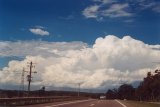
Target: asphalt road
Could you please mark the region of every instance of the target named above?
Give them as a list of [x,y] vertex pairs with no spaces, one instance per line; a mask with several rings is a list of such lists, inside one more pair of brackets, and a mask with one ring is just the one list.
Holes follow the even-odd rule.
[[120,102],[116,100],[95,100],[91,99],[93,100],[87,100],[73,101],[61,102],[55,103],[41,104],[36,105],[24,106],[22,107],[128,107],[130,106],[126,106]]

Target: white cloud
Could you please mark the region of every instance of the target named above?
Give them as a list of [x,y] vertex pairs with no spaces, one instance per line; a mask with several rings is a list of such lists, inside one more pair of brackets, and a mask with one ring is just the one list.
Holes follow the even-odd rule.
[[44,29],[45,27],[38,25],[36,25],[35,28],[37,28]]
[[154,6],[155,6],[155,2],[151,2],[151,3],[144,4],[141,6],[145,9],[150,8]]
[[37,27],[39,28],[31,28],[28,30],[34,34],[42,36],[48,36],[49,34],[49,32],[45,30],[40,26]]
[[107,4],[111,2],[107,1],[109,2],[104,2],[103,0],[102,4],[94,5],[92,5],[84,9],[84,11],[82,12],[85,17],[88,18],[93,18],[97,19],[107,17],[113,18],[122,17],[129,17],[133,15],[132,13],[128,12],[129,5],[127,3],[123,4],[113,3],[115,4],[110,4],[110,6]]
[[87,18],[97,18],[98,16],[98,10],[100,6],[96,5],[91,6],[87,7],[83,12],[83,15]]
[[160,13],[160,3],[158,4],[157,5],[153,7],[153,11],[158,12],[156,13]]
[[87,44],[82,42],[55,42],[39,41],[19,41],[15,42],[5,41],[0,41],[0,57],[4,57],[15,56],[20,57],[18,56],[24,57],[28,55],[31,56],[41,55],[42,56],[54,55],[56,56],[58,52],[62,52],[68,50],[66,51],[71,50],[77,50],[87,47]]
[[117,0],[92,0],[94,5],[91,5],[85,8],[82,12],[83,15],[87,18],[101,19],[108,18],[108,17],[111,18],[130,17],[136,16],[137,13],[141,11],[143,11],[149,9],[155,12],[159,13],[160,2],[156,1],[140,0],[132,0],[126,1],[128,0],[121,2]]
[[[1,51],[1,56],[5,56],[4,54],[8,55],[8,56],[13,54],[18,56],[22,54],[27,56],[21,61],[13,60],[9,62],[8,67],[3,68],[3,70],[4,71],[0,71],[0,81],[3,83],[10,83],[15,84],[16,81],[17,85],[20,81],[20,76],[17,80],[17,75],[12,72],[14,71],[21,71],[23,67],[26,67],[27,62],[32,61],[36,63],[36,68],[35,68],[38,73],[32,76],[34,80],[33,84],[59,87],[63,86],[64,87],[77,87],[77,83],[81,83],[81,87],[86,89],[91,88],[105,88],[110,86],[113,87],[117,86],[121,81],[132,82],[143,79],[148,71],[153,70],[159,65],[155,64],[151,63],[160,58],[160,51],[153,49],[153,48],[159,48],[160,45],[150,45],[146,44],[141,41],[133,39],[129,36],[125,36],[121,39],[113,35],[109,35],[103,38],[101,37],[96,39],[95,44],[91,47],[87,47],[86,43],[78,42],[58,42],[60,43],[45,42],[41,41],[36,43],[31,41],[32,42],[1,42],[0,49],[2,50],[7,47],[5,51]],[[14,50],[17,46],[22,46],[18,48]],[[9,72],[5,71],[4,69],[8,69]],[[25,54],[23,51],[29,52]],[[28,53],[30,52],[35,54]]]
[[91,0],[95,2],[100,2],[104,4],[107,4],[112,3],[118,1],[116,0]]
[[159,10],[160,4],[160,2],[159,1],[149,0],[130,0],[130,4],[136,6],[136,8],[138,8],[137,12],[138,11],[150,10],[158,13],[160,12],[160,10],[159,12],[160,8]]
[[129,8],[128,4],[115,4],[111,5],[111,7],[107,9],[102,11],[103,16],[107,16],[112,18],[119,17],[128,17],[132,16],[132,13],[127,12],[126,9]]

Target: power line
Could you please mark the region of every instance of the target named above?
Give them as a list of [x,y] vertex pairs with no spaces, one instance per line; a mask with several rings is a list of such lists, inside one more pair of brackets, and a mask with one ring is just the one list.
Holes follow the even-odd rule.
[[24,68],[23,68],[21,76],[21,81],[20,86],[20,90],[24,91],[24,73],[26,72]]
[[27,75],[28,87],[28,97],[30,92],[30,87],[32,79],[32,73],[38,73],[36,71],[32,71],[33,66],[34,68],[36,67],[32,64],[35,64],[31,61],[28,66],[29,68],[29,74]]
[[80,87],[81,83],[78,83],[78,98],[80,95]]
[[[25,72],[29,72],[24,70],[26,69],[23,68],[21,76],[21,81],[19,91],[22,91],[22,97],[24,94],[24,89],[25,91],[24,86],[24,81],[25,77],[24,79],[25,73]],[[19,94],[20,94],[20,93],[19,92]]]

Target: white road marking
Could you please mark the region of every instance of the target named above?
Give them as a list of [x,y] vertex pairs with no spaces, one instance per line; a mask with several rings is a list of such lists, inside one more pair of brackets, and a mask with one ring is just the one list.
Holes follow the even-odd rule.
[[89,106],[94,106],[96,104],[92,104]]
[[58,106],[71,104],[83,102],[90,101],[94,99],[89,99],[91,100],[84,100],[78,101],[70,102],[59,104],[48,106],[44,106],[47,107],[57,107]]
[[127,106],[120,102],[121,101],[115,100],[117,102],[123,106],[123,107],[127,107]]

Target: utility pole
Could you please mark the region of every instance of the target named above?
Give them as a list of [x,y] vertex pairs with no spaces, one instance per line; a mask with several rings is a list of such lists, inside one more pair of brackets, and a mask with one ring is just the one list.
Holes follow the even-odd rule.
[[24,90],[24,73],[26,72],[24,68],[23,69],[21,76],[21,84],[20,88],[23,92]]
[[23,68],[21,76],[21,81],[19,89],[19,97],[20,95],[20,91],[22,91],[22,98],[24,94],[24,78],[25,72],[28,72],[24,70],[26,69]]
[[32,73],[33,73],[38,73],[34,71],[34,72],[32,70],[32,68],[36,66],[33,66],[33,63],[32,60],[29,64],[29,75],[27,75],[28,85],[28,95],[29,97],[30,90],[30,86],[32,79]]
[[80,95],[80,85],[82,84],[78,83],[78,98]]

